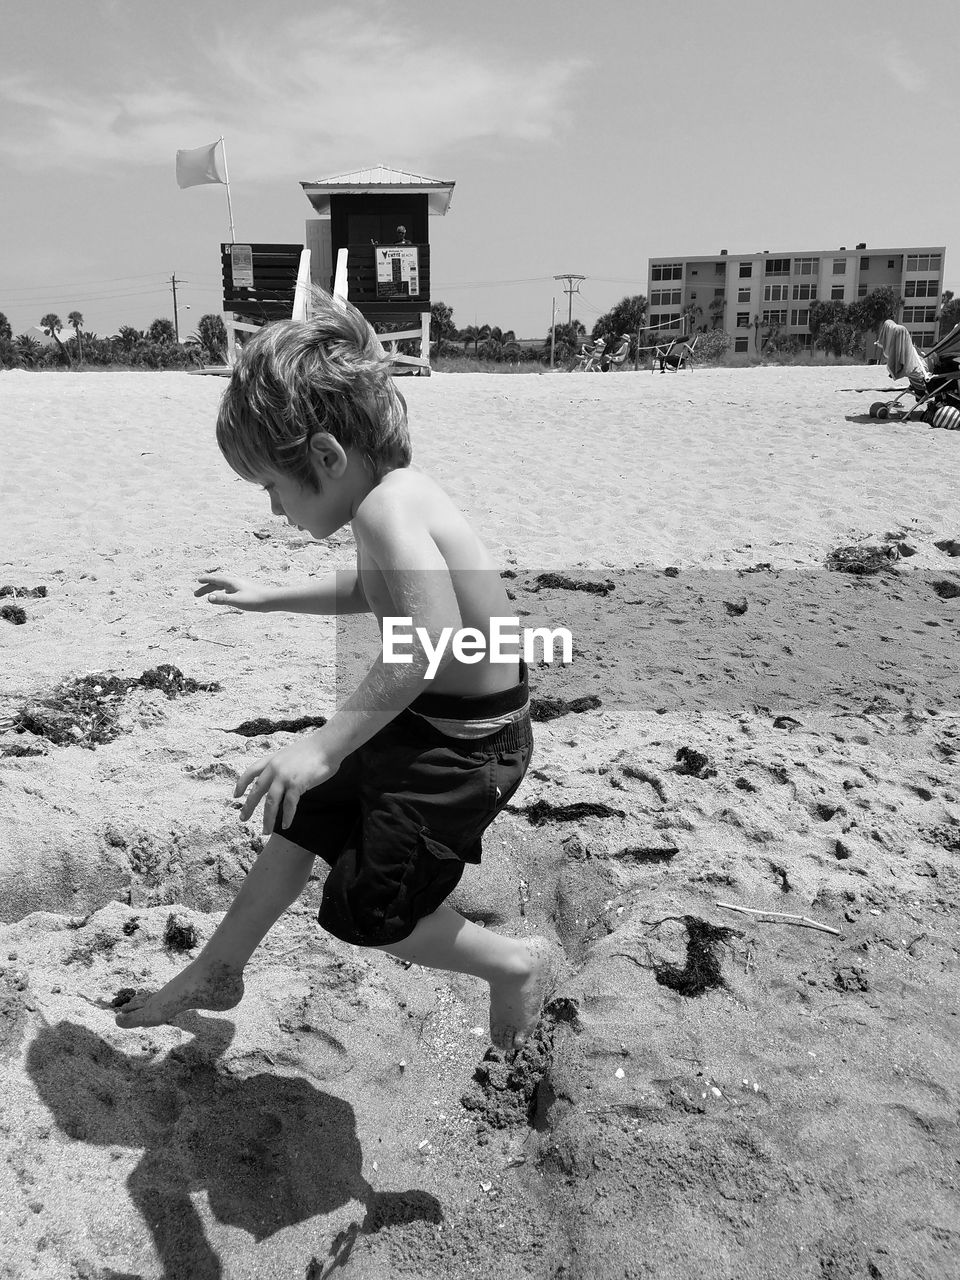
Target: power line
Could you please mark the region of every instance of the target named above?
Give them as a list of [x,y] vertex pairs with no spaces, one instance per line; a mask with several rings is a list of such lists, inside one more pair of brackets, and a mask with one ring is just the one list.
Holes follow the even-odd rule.
[[457,283],[447,282],[433,282],[432,289],[459,289],[493,287],[508,285],[539,283],[548,281],[554,277],[545,276],[541,277],[522,278],[503,280],[466,282]]
[[138,280],[155,280],[161,273],[157,271],[132,276],[108,277],[103,279],[30,285],[2,287],[5,296],[14,293],[26,291],[32,294],[42,291],[89,287],[96,288],[106,285]]

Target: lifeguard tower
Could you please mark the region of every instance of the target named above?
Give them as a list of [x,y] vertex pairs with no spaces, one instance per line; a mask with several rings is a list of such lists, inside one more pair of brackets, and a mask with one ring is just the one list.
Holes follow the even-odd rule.
[[[380,166],[300,183],[318,217],[306,220],[305,246],[310,252],[311,282],[348,299],[381,334],[381,341],[392,350],[397,372],[429,374],[430,275],[429,217],[447,214],[455,183]],[[398,341],[420,339],[420,357],[398,354]]]

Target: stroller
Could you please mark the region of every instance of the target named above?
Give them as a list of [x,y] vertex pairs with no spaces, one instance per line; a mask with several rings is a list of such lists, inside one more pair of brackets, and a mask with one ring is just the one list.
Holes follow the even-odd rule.
[[[870,407],[870,416],[878,419],[921,420],[936,428],[960,430],[960,323],[924,353],[918,352],[907,329],[887,319],[881,326],[876,344],[882,352],[891,377],[895,379],[906,377],[909,385],[901,391],[889,402],[874,402]],[[909,408],[903,402],[905,396],[914,396],[915,403]]]

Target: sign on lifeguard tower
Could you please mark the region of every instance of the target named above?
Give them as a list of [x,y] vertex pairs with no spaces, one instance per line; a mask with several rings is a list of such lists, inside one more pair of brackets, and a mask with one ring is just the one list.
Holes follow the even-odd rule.
[[381,247],[375,249],[377,298],[415,298],[420,294],[419,277],[419,259],[417,246],[403,246]]

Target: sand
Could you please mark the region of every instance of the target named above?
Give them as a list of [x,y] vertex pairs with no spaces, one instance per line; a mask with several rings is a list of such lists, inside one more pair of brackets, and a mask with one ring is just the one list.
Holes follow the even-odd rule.
[[[257,825],[240,823],[232,783],[247,764],[290,735],[230,733],[244,719],[331,713],[336,703],[335,661],[356,643],[330,620],[218,610],[192,596],[197,573],[217,567],[277,583],[351,563],[349,530],[322,546],[270,517],[266,496],[228,471],[212,438],[222,380],[178,374],[0,374],[3,504],[0,585],[46,589],[45,597],[14,595],[26,622],[0,621],[0,751],[28,746],[38,754],[0,756],[0,1275],[35,1280],[470,1277],[854,1280],[960,1276],[958,981],[960,876],[960,545],[960,435],[866,416],[884,372],[851,367],[528,376],[439,375],[405,381],[417,461],[450,490],[503,561],[521,620],[571,628],[573,662],[535,667],[535,696],[591,702],[537,726],[537,754],[521,794],[486,836],[483,867],[468,870],[455,905],[494,928],[557,939],[567,957],[561,985],[527,1050],[512,1068],[489,1050],[482,985],[337,944],[314,925],[319,877],[255,955],[239,1008],[141,1032],[115,1028],[116,991],[165,982],[211,933],[261,844]],[[56,745],[9,727],[23,705],[86,673],[134,677],[163,663],[218,689],[166,696],[137,686],[115,700],[119,736],[98,746]],[[871,576],[826,570],[830,551],[854,543],[899,549]],[[807,918],[826,929],[718,907],[717,902]]]

